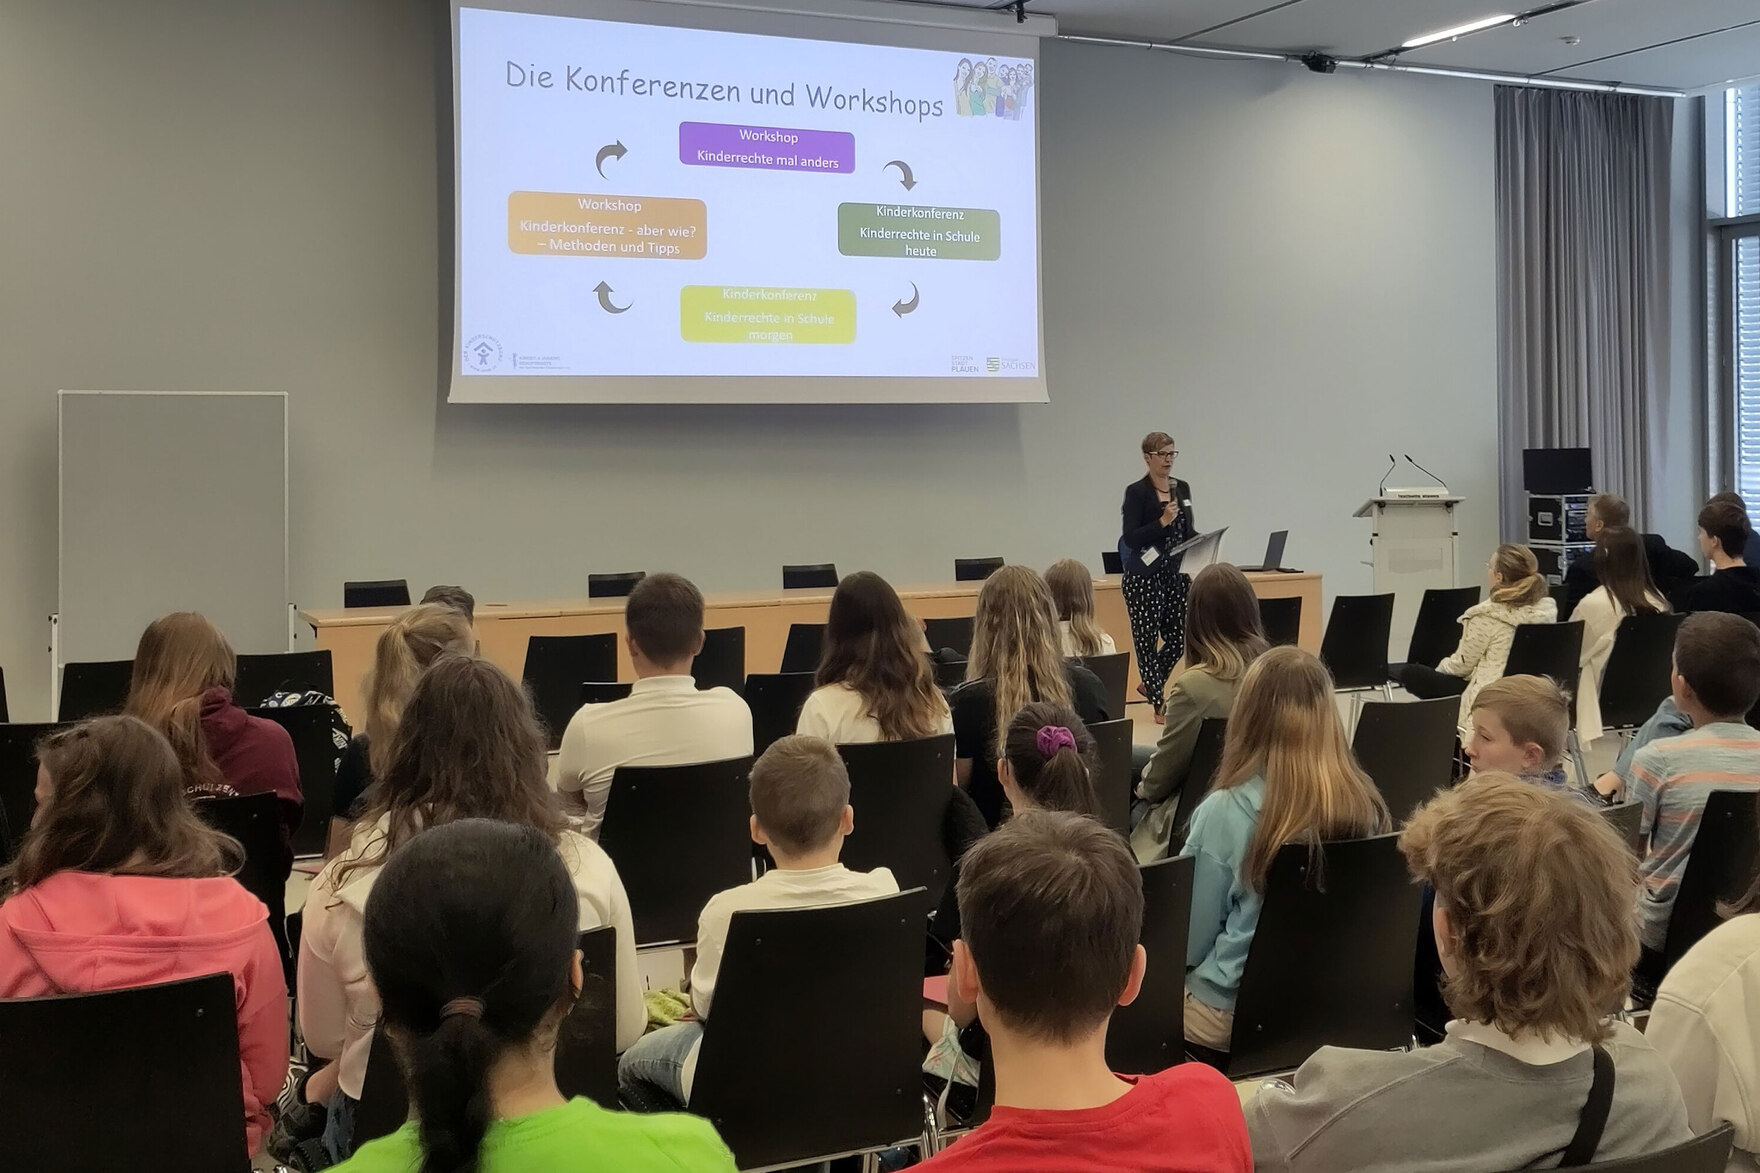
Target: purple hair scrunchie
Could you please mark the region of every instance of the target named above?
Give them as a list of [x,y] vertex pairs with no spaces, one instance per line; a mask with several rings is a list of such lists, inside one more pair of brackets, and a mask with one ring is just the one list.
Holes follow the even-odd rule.
[[1077,745],[1073,732],[1066,727],[1058,725],[1048,725],[1040,728],[1036,736],[1036,745],[1041,757],[1048,759],[1064,749],[1075,750]]

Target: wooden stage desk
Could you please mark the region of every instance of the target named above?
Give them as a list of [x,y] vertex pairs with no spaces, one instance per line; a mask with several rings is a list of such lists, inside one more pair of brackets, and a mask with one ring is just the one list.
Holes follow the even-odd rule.
[[[519,679],[528,636],[623,633],[623,599],[575,599],[518,603],[478,602],[475,622],[483,655]],[[746,627],[747,672],[777,672],[790,625],[798,622],[825,623],[832,589],[718,592],[706,595],[707,628]],[[403,607],[305,610],[300,617],[313,627],[317,646],[332,651],[337,702],[357,727],[363,718],[361,683],[371,664],[378,636]],[[1248,573],[1257,595],[1266,598],[1298,597],[1302,600],[1300,646],[1317,653],[1322,632],[1321,579],[1319,573]],[[921,619],[974,615],[977,581],[897,586],[908,612]],[[1122,651],[1130,647],[1130,630],[1118,575],[1095,579],[1096,617]],[[619,679],[634,679],[627,651],[619,640]],[[1133,655],[1132,690],[1136,682]]]

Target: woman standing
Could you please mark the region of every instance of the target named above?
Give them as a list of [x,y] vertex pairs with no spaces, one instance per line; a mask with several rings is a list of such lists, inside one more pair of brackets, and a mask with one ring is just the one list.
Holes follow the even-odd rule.
[[1122,592],[1127,606],[1141,681],[1138,691],[1150,701],[1159,723],[1163,708],[1163,694],[1169,674],[1183,654],[1186,605],[1190,579],[1171,565],[1167,551],[1195,535],[1188,485],[1170,474],[1177,451],[1171,435],[1153,431],[1141,441],[1147,475],[1126,488],[1122,509],[1122,534],[1118,548],[1123,569]]

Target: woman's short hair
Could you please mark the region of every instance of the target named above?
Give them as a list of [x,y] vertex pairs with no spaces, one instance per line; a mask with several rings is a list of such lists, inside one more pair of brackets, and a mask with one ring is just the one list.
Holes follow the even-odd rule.
[[1142,441],[1142,452],[1146,454],[1151,453],[1163,447],[1172,446],[1175,442],[1172,436],[1162,431],[1152,431],[1145,436]]
[[1399,844],[1414,878],[1432,886],[1454,937],[1437,945],[1452,958],[1456,972],[1444,981],[1444,997],[1452,1014],[1517,1035],[1596,1042],[1608,1036],[1605,1019],[1623,1005],[1639,950],[1634,911],[1639,879],[1635,857],[1609,822],[1583,802],[1503,773],[1488,773],[1466,781],[1429,802],[1416,813],[1400,835]]

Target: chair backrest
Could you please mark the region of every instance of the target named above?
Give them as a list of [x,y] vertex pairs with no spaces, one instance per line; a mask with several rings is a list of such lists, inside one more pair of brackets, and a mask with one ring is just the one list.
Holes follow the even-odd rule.
[[1643,805],[1638,802],[1626,802],[1601,808],[1600,812],[1607,821],[1613,825],[1635,857],[1641,860],[1644,854],[1644,840],[1641,832]]
[[741,626],[705,630],[703,648],[693,660],[691,674],[699,690],[726,686],[737,693],[743,689],[746,672],[746,628]]
[[588,598],[598,598],[627,597],[646,576],[646,571],[588,574]]
[[1459,617],[1480,601],[1482,589],[1477,586],[1454,588],[1433,588],[1425,590],[1420,603],[1406,659],[1408,663],[1417,663],[1433,668],[1457,649],[1462,633]]
[[1716,1129],[1674,1147],[1649,1155],[1604,1162],[1595,1162],[1582,1167],[1587,1173],[1703,1173],[1722,1173],[1728,1166],[1733,1146],[1733,1127],[1725,1123]]
[[362,580],[345,582],[343,588],[344,609],[378,607],[410,606],[411,600],[407,579],[391,580]]
[[716,983],[714,1013],[706,1023],[689,1108],[710,1120],[743,1169],[758,1169],[894,1145],[915,1139],[924,1125],[920,1069],[922,970],[928,895],[921,889],[841,906],[735,912]]
[[784,672],[776,674],[752,674],[747,677],[744,690],[745,700],[752,713],[754,745],[754,755],[760,755],[774,742],[795,732],[802,707],[814,688],[814,674],[810,672]]
[[583,681],[580,686],[579,704],[586,705],[609,703],[625,699],[632,693],[633,682],[603,681]]
[[1378,688],[1388,680],[1387,655],[1395,596],[1391,593],[1361,596],[1337,595],[1323,636],[1319,657],[1333,675],[1336,687],[1343,689]]
[[287,877],[280,840],[279,821],[279,799],[272,791],[221,798],[205,798],[193,803],[195,811],[205,823],[238,841],[244,850],[244,860],[234,879],[263,903],[269,911],[269,924],[284,962],[290,958],[285,925],[285,890]]
[[855,820],[854,832],[845,839],[840,860],[851,869],[866,871],[883,866],[889,868],[902,888],[926,888],[933,906],[938,906],[950,880],[951,862],[943,835],[943,823],[952,794],[954,738],[949,734],[909,741],[839,745],[838,749],[849,773]]
[[57,713],[57,720],[65,722],[79,721],[94,716],[120,712],[126,702],[131,681],[133,664],[132,660],[68,663],[63,666]]
[[1107,1033],[1106,1058],[1112,1071],[1128,1074],[1152,1074],[1184,1061],[1183,997],[1195,861],[1193,857],[1165,858],[1140,867],[1144,890],[1144,920],[1140,942],[1147,953],[1148,964],[1140,994],[1133,1002],[1114,1011]]
[[784,565],[782,569],[782,584],[784,589],[836,588],[838,581],[838,576],[834,562],[821,564],[806,564]]
[[1395,824],[1405,821],[1417,807],[1454,781],[1454,755],[1461,698],[1449,697],[1405,702],[1368,702],[1363,705],[1353,737],[1353,750],[1359,762],[1386,800]]
[[237,655],[234,692],[239,704],[247,707],[259,704],[277,692],[314,692],[333,697],[335,692],[332,653],[328,648],[309,651]]
[[36,804],[34,792],[37,774],[35,747],[44,738],[71,727],[71,723],[0,724],[0,805],[11,839],[0,842],[0,864],[8,863],[33,819]]
[[0,668],[0,724],[8,723],[10,719],[5,684],[4,671]]
[[334,705],[297,705],[282,707],[249,709],[251,714],[276,723],[287,731],[292,741],[299,773],[303,803],[302,819],[292,838],[295,856],[321,855],[326,847],[329,823],[334,812],[334,791],[337,768],[344,747],[337,746],[335,727],[338,711]]
[[955,579],[960,582],[973,581],[983,581],[1006,564],[1002,557],[981,557],[979,558],[959,558],[955,560]]
[[[559,1029],[554,1064],[558,1087],[565,1097],[585,1096],[608,1110],[619,1110],[616,1080],[616,1025],[615,930],[607,925],[582,932],[579,938],[584,979],[581,994]],[[406,1083],[382,1023],[374,1031],[360,1099],[354,1113],[353,1147],[395,1132],[410,1116]]]
[[1123,718],[1126,712],[1130,652],[1122,651],[1109,655],[1074,657],[1076,661],[1094,673],[1102,683],[1107,700],[1106,713],[1113,718]]
[[1089,724],[1088,729],[1096,743],[1097,770],[1093,780],[1103,823],[1124,834],[1130,834],[1130,818],[1132,758],[1134,722],[1130,717]]
[[129,1170],[138,1173],[219,1173],[248,1170],[234,984],[230,974],[221,973],[157,985],[90,994],[0,1001],[0,1148],[6,1168],[35,1173],[90,1173],[94,1170]]
[[1324,844],[1317,869],[1305,844],[1282,847],[1270,868],[1262,909],[1239,987],[1227,1073],[1231,1078],[1296,1068],[1322,1045],[1381,1050],[1405,1047],[1411,1040],[1413,1020],[1413,965],[1423,891],[1410,880],[1394,834]]
[[1258,603],[1265,636],[1270,646],[1294,646],[1299,643],[1302,600],[1298,597],[1259,597]]
[[1755,877],[1757,857],[1756,802],[1760,795],[1752,789],[1714,791],[1709,795],[1673,905],[1663,951],[1663,966],[1669,967],[1723,920],[1717,913],[1718,902],[1735,900],[1744,894]]
[[815,623],[792,623],[787,634],[780,670],[784,673],[812,673],[817,671],[822,655],[825,624]]
[[974,617],[931,618],[924,620],[926,642],[932,652],[950,650],[962,657],[969,657],[975,622]]
[[529,635],[522,671],[522,680],[530,692],[537,715],[546,727],[550,750],[558,748],[567,723],[577,708],[581,681],[614,681],[617,677],[617,635],[610,633],[579,635]]
[[752,757],[717,762],[667,767],[619,767],[614,774],[598,841],[615,863],[629,897],[638,944],[695,941],[698,916],[710,896],[751,880],[752,861],[747,787]]
[[1122,558],[1116,549],[1102,551],[1101,557],[1103,572],[1108,575],[1121,575],[1123,571]]
[[1227,718],[1210,717],[1204,719],[1200,726],[1187,776],[1176,805],[1169,854],[1177,854],[1183,845],[1192,814],[1209,791],[1221,763],[1226,740]]
[[936,659],[932,662],[937,685],[944,693],[965,682],[969,663],[967,659],[949,660]]
[[1625,616],[1618,627],[1604,670],[1599,693],[1602,725],[1609,730],[1641,727],[1671,693],[1673,645],[1684,615],[1662,613]]
[[1553,679],[1572,697],[1577,695],[1581,672],[1580,658],[1584,624],[1581,620],[1559,623],[1522,623],[1515,627],[1504,675],[1535,675]]

